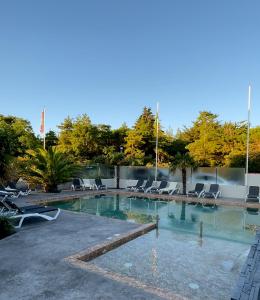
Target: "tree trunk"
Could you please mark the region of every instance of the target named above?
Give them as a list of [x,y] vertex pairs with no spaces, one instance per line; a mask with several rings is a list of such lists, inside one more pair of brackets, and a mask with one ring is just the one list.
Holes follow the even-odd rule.
[[116,167],[116,176],[117,174],[116,181],[116,188],[119,189],[120,187],[119,182],[120,184],[120,168],[118,164]]
[[186,195],[186,168],[182,168],[182,178],[183,190],[183,194]]

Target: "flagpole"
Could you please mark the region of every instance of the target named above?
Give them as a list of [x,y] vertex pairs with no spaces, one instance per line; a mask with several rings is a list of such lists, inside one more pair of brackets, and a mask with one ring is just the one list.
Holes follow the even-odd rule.
[[43,110],[43,145],[44,151],[46,149],[46,145],[45,132],[45,107]]
[[158,142],[159,126],[159,102],[157,102],[157,106],[156,119],[156,152],[155,150],[156,154],[156,158],[155,171],[155,181],[157,182],[158,165]]
[[247,133],[246,150],[246,183],[245,181],[246,187],[248,184],[248,172],[249,154],[249,148],[250,130],[250,122],[251,104],[251,85],[249,85],[248,90],[248,114],[247,129]]

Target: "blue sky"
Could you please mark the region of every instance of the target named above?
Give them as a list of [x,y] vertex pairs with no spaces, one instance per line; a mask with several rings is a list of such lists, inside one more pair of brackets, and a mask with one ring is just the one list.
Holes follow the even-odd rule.
[[215,1],[207,0],[168,0],[157,1],[149,0],[82,0],[6,1],[0,0],[0,113],[16,115],[30,120],[36,133],[39,131],[40,113],[43,106],[47,108],[46,121],[46,128],[57,130],[56,126],[68,115],[74,117],[82,113],[87,113],[93,122],[111,124],[113,128],[120,126],[123,122],[132,125],[145,105],[156,109],[156,102],[160,101],[160,118],[165,128],[171,127],[175,130],[191,123],[197,117],[199,110],[209,110],[219,115],[221,121],[238,121],[245,120],[247,116],[247,96],[248,82],[252,83],[252,125],[259,124],[260,107],[259,103],[260,95],[260,1],[222,0]]

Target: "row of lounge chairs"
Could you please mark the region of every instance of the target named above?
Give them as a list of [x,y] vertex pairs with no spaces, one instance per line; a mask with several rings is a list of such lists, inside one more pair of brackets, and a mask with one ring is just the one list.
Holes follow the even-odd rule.
[[8,187],[6,187],[1,184],[0,185],[0,196],[5,197],[5,196],[8,197],[15,199],[13,198],[17,198],[21,196],[26,196],[30,194],[31,192],[32,191],[28,188],[18,188],[13,182],[9,182],[7,186]]
[[107,188],[108,187],[104,184],[103,184],[101,179],[99,178],[95,179],[95,182],[93,183],[91,183],[89,179],[75,178],[72,181],[71,190],[75,190],[73,191],[80,190],[95,190],[93,189],[100,190],[106,190]]
[[[126,189],[129,191],[141,192],[148,193],[167,194],[171,195],[180,193],[180,188],[177,182],[168,182],[164,180],[159,183],[161,184],[157,187],[154,186],[154,182],[152,179],[148,179],[144,185],[144,179],[139,179],[136,184],[135,186],[128,186]],[[199,198],[203,197],[204,198],[213,198],[217,199],[220,195],[219,186],[218,184],[211,184],[209,190],[205,191],[203,183],[197,183],[195,186],[194,190],[188,191],[187,196],[194,196]]]
[[148,179],[144,184],[144,179],[139,179],[136,184],[137,185],[131,186],[127,186],[125,190],[137,192],[152,193],[162,194],[164,193],[171,194],[178,193],[179,191],[178,183],[176,182],[172,182],[168,183],[167,181],[163,180],[160,183],[158,187],[154,185],[154,181],[152,179]]

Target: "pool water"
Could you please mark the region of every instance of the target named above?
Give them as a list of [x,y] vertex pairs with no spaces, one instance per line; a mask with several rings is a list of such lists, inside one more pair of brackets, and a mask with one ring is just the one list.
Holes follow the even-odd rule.
[[128,197],[120,195],[95,195],[69,201],[55,202],[53,205],[62,209],[79,212],[84,212],[100,216],[119,219],[142,224],[156,221],[156,215],[160,215],[159,228],[178,232],[182,232],[198,236],[200,232],[200,225],[202,221],[203,236],[251,244],[254,238],[256,227],[260,225],[260,218],[257,212],[249,212],[245,209],[241,208],[226,206],[219,206],[216,208],[196,206],[178,202],[157,201],[146,198],[140,198]]
[[[241,208],[226,206],[219,206],[215,208],[190,205],[180,202],[157,201],[145,198],[128,197],[120,195],[96,195],[74,200],[62,202],[56,202],[54,205],[67,210],[92,214],[125,220],[129,222],[142,223],[154,222],[159,215],[159,229],[148,233],[92,260],[90,263],[102,269],[124,276],[130,277],[149,286],[162,289],[186,299],[230,299],[231,292],[239,275],[240,270],[248,254],[250,246],[254,239],[255,231],[260,224],[260,219],[257,211],[251,211]],[[202,237],[199,235],[202,226]]]

